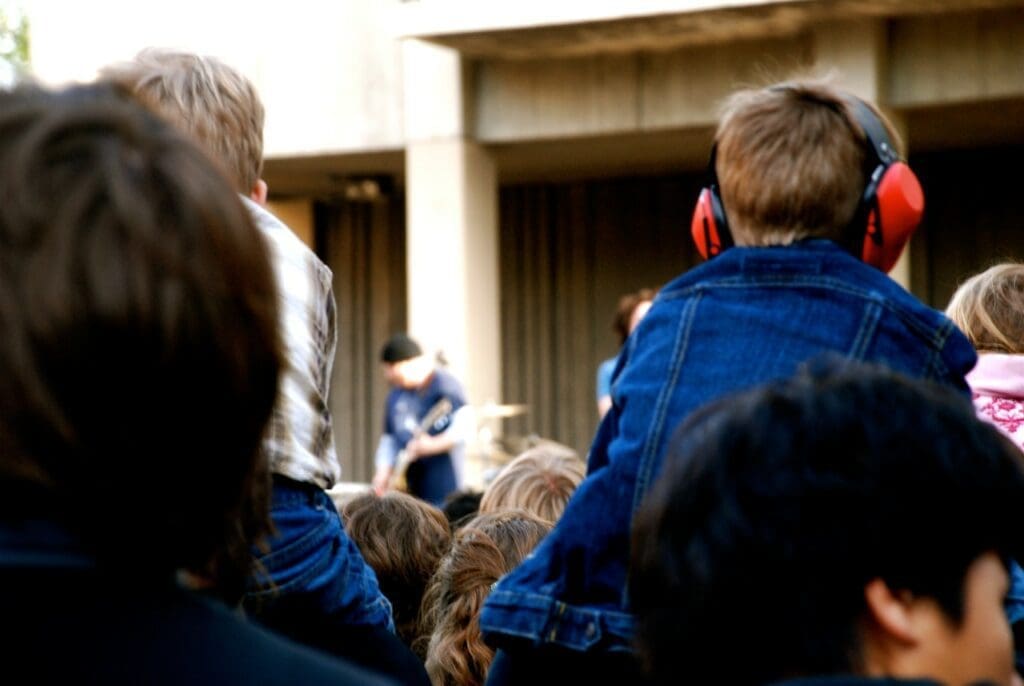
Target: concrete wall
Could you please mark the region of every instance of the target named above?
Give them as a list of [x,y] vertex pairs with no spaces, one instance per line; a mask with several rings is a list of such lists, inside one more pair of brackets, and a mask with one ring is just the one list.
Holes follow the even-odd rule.
[[403,139],[400,45],[388,28],[388,4],[377,0],[349,0],[342,2],[296,0],[286,3],[190,0],[162,3],[95,0],[88,2],[61,2],[42,0],[29,6],[34,70],[39,78],[48,83],[90,80],[102,65],[129,58],[146,46],[177,48],[214,55],[241,70],[255,82],[267,106],[266,153],[271,157],[388,149],[401,146]]
[[[522,227],[498,218],[499,183],[644,174],[672,175],[702,170],[720,102],[736,87],[761,84],[800,72],[833,73],[836,83],[886,105],[912,151],[1024,141],[1024,12],[1018,0],[748,0],[579,0],[496,3],[477,0],[293,0],[287,3],[187,0],[166,4],[105,0],[75,3],[38,0],[29,10],[36,72],[46,82],[91,79],[98,68],[153,44],[217,55],[252,77],[267,104],[266,148],[271,191],[283,189],[290,202],[275,207],[308,242],[320,237],[340,289],[351,296],[340,344],[350,353],[335,375],[337,385],[372,390],[333,408],[354,442],[344,451],[363,462],[379,426],[365,410],[380,403],[371,376],[356,374],[372,365],[378,341],[404,323],[430,348],[443,348],[468,389],[471,403],[507,402],[511,375],[530,372],[502,342],[509,324],[498,317],[512,290],[532,288],[529,279],[499,281],[503,242]],[[904,283],[927,284],[929,293],[941,292],[948,265],[931,253],[948,245],[939,227],[930,240],[916,243],[912,271],[905,260],[895,275]],[[397,189],[393,208],[370,212],[345,199],[346,182],[376,175]],[[408,293],[400,298],[360,284],[387,282]],[[552,393],[590,393],[560,376]],[[580,396],[577,415],[584,417],[593,398]],[[597,238],[581,229],[579,252]],[[366,281],[361,270],[372,262],[379,277]],[[369,325],[361,312],[386,313]],[[588,433],[585,421],[576,419],[577,438]],[[1007,205],[1005,227],[1018,210]],[[396,264],[407,279],[395,279]]]
[[483,61],[476,67],[475,132],[480,141],[505,142],[520,139],[570,137],[708,126],[715,122],[718,102],[739,85],[763,83],[809,67],[811,60],[811,40],[806,34],[798,37],[741,42],[719,50],[698,48],[550,60],[503,60]]
[[[595,0],[555,3],[481,3],[474,0],[351,0],[341,3],[296,0],[267,12],[266,5],[185,0],[169,5],[103,0],[69,3],[41,0],[30,7],[34,69],[46,83],[91,79],[101,65],[128,58],[147,45],[174,47],[220,56],[253,78],[269,108],[266,132],[267,157],[312,161],[334,156],[333,165],[348,172],[345,156],[401,150],[409,140],[420,140],[419,121],[436,117],[422,109],[467,108],[466,135],[489,144],[508,144],[545,139],[571,139],[711,126],[718,101],[738,85],[762,82],[811,65],[838,68],[841,82],[848,66],[815,56],[823,44],[819,2],[707,2],[691,0],[639,0],[629,3]],[[882,40],[887,50],[878,76],[881,98],[894,108],[918,108],[1024,96],[1024,11],[1019,5],[961,13],[949,9],[979,5],[974,0],[931,4],[946,13],[907,16],[883,22]],[[561,57],[506,58],[495,53],[462,60],[469,82],[455,101],[448,97],[452,70],[418,68],[415,82],[403,83],[403,50],[398,36],[411,32],[486,30],[515,35],[514,28],[577,22],[559,35],[562,40],[585,42],[584,23],[633,16],[651,43],[664,42],[661,48]],[[674,46],[673,22],[706,15],[709,35],[742,28],[742,37],[715,45]],[[762,26],[762,37],[745,36],[760,12],[786,16],[790,30],[772,33]],[[868,11],[886,3],[848,2],[842,5]],[[839,27],[862,20],[834,20]],[[372,159],[358,162],[369,169],[375,165]],[[320,178],[331,172],[320,163]]]

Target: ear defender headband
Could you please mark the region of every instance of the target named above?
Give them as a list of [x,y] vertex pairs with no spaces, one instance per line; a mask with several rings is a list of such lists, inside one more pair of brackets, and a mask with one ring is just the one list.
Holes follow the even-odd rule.
[[[865,262],[885,272],[892,269],[923,216],[924,196],[919,180],[904,160],[899,157],[880,118],[863,100],[847,95],[846,101],[867,142],[865,166],[866,184],[850,225],[863,232],[860,258]],[[709,183],[700,193],[691,222],[691,234],[699,252],[705,260],[716,256],[733,244],[720,194],[716,168],[716,145],[712,149],[709,165]]]
[[922,219],[924,211],[924,194],[918,178],[897,152],[891,142],[882,122],[872,108],[859,98],[848,96],[847,101],[870,146],[865,168],[867,181],[862,197],[854,216],[852,226],[864,226],[864,236],[860,258],[865,262],[887,273],[894,267],[908,241]]

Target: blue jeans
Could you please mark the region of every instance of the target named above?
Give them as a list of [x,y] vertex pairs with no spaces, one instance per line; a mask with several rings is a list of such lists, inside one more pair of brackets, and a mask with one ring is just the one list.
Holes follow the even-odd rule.
[[318,624],[333,623],[340,626],[369,625],[394,630],[390,604],[380,591],[374,571],[367,565],[357,547],[347,535],[331,498],[321,488],[274,475],[271,512],[276,534],[268,541],[270,552],[256,551],[259,565],[242,606],[264,624],[290,635],[292,628],[315,618]]
[[448,452],[438,455],[424,456],[412,462],[408,467],[406,476],[409,492],[427,502],[437,507],[442,507],[445,498],[457,488],[456,477],[453,464],[452,457]]

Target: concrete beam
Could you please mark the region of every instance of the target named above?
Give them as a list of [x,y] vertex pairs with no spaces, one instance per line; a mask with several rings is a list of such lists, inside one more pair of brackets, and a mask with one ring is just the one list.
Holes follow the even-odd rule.
[[952,14],[895,20],[891,27],[891,71],[886,99],[893,107],[910,108],[1024,97],[1024,7],[985,12]]
[[[881,19],[864,19],[859,21],[823,22],[815,27],[813,33],[814,40],[815,70],[818,74],[830,74],[837,85],[864,99],[875,103],[883,110],[907,151],[909,142],[905,116],[888,108],[886,97],[888,92],[886,79],[889,71],[889,47],[887,24]],[[911,244],[903,253],[889,275],[898,283],[909,290],[911,282]]]

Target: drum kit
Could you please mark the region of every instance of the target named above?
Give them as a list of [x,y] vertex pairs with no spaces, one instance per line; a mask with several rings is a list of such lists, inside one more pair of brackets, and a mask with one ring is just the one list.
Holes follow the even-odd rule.
[[526,404],[504,404],[486,403],[475,409],[477,417],[484,419],[498,418],[503,419],[525,414],[529,411]]
[[479,466],[482,480],[486,484],[505,465],[529,446],[529,438],[513,434],[507,434],[502,431],[495,431],[494,422],[517,417],[528,414],[528,407],[524,404],[498,404],[490,402],[473,408],[477,423],[477,445],[475,451],[479,459]]

